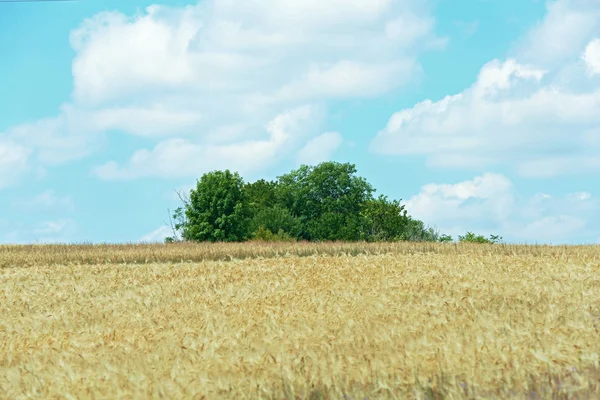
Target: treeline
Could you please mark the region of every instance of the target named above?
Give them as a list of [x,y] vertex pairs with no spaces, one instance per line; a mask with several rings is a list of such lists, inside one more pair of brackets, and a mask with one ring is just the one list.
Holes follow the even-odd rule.
[[187,196],[180,195],[183,205],[174,210],[171,221],[174,236],[166,238],[167,242],[180,241],[236,242],[250,240],[285,241],[299,240],[316,241],[452,241],[452,237],[440,233],[408,215],[404,205],[383,195],[374,198],[375,189],[364,178],[357,176],[355,165],[348,163],[324,162],[316,166],[303,166],[279,177],[273,181],[259,180],[252,183],[245,183],[241,176],[228,170],[210,172],[203,175]]

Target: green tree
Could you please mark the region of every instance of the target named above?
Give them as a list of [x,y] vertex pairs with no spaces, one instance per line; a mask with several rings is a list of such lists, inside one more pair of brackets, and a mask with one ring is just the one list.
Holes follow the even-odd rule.
[[[184,207],[177,207],[174,211],[172,215],[169,215],[169,225],[172,230],[173,236],[165,237],[165,243],[172,243],[181,241],[182,232],[186,224]],[[189,204],[189,200],[178,193],[179,197],[184,203],[184,205]]]
[[356,166],[350,163],[324,162],[316,166],[311,167],[304,165],[299,168],[279,177],[276,192],[277,201],[283,207],[287,208],[294,217],[298,218],[303,228],[299,235],[300,239],[315,240],[358,240],[363,237],[361,214],[366,205],[367,200],[371,199],[374,189],[364,178],[356,176]]
[[244,191],[251,210],[250,231],[253,237],[265,240],[276,240],[276,236],[281,233],[285,238],[298,236],[301,231],[301,226],[300,222],[296,217],[292,216],[289,210],[283,206],[277,203],[276,193],[277,181],[267,181],[262,179],[252,183],[247,183],[244,187]]
[[364,239],[364,234],[362,228],[362,218],[360,214],[347,214],[337,211],[338,212],[325,211],[317,218],[306,221],[305,228],[309,240],[316,241],[356,241]]
[[255,235],[257,231],[261,229],[270,231],[272,234],[284,233],[294,238],[299,236],[302,231],[302,226],[298,218],[294,217],[289,211],[289,210],[279,205],[273,205],[275,206],[256,209],[250,223],[250,231]]
[[[214,171],[203,175],[188,197],[178,193],[184,205],[175,210],[169,221],[174,235],[166,239],[167,243],[182,240],[205,241],[242,241],[251,238],[262,240],[303,240],[317,241],[338,240],[353,241],[358,240],[381,241],[399,240],[422,241],[452,241],[452,237],[440,233],[408,215],[404,206],[397,200],[390,200],[385,196],[373,197],[374,189],[365,179],[356,175],[356,166],[349,163],[324,162],[316,166],[302,166],[272,181],[260,180],[246,185],[238,174],[227,171]],[[494,242],[500,239],[493,236],[489,240]]]
[[438,231],[431,227],[426,227],[423,221],[415,219],[408,215],[406,227],[401,237],[402,240],[422,242],[435,242],[439,241],[442,237]]
[[409,219],[405,206],[400,204],[399,200],[388,200],[387,196],[381,195],[377,198],[368,200],[364,211],[365,234],[365,238],[370,241],[388,241],[397,240],[402,237],[403,233],[406,231]]
[[250,212],[244,191],[244,182],[238,173],[232,173],[228,170],[223,171],[215,171],[204,174],[197,183],[196,188],[190,191],[189,202],[186,206],[185,214],[186,218],[182,236],[185,240],[202,241],[225,241],[229,242],[246,240],[249,236],[248,227]]
[[276,199],[276,195],[275,191],[277,186],[277,182],[268,181],[261,179],[251,183],[246,183],[244,186],[244,191],[248,202],[253,211],[259,210],[275,206],[277,202]]

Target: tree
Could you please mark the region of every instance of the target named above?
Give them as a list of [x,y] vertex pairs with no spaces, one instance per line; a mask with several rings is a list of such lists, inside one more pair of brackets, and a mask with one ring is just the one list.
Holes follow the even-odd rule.
[[302,230],[302,226],[298,218],[294,217],[289,211],[289,210],[279,205],[273,205],[275,206],[256,209],[250,223],[250,231],[254,235],[260,230],[269,231],[274,234],[286,234],[295,238],[299,236]]
[[293,240],[326,241],[333,240],[354,241],[358,240],[381,241],[401,240],[418,241],[452,241],[451,237],[440,233],[408,215],[404,205],[397,200],[389,200],[386,196],[372,197],[375,190],[364,178],[356,175],[356,166],[349,163],[324,162],[315,166],[304,165],[271,181],[261,180],[245,184],[239,174],[227,171],[214,171],[203,175],[188,197],[178,193],[184,205],[175,210],[169,221],[174,237],[167,238],[167,242],[178,241],[180,236],[185,240],[200,241],[241,241],[253,238],[261,240]]
[[249,237],[248,226],[248,220],[250,213],[243,188],[245,183],[238,173],[232,173],[228,170],[224,171],[215,171],[204,174],[198,182],[196,188],[190,191],[189,202],[186,206],[185,212],[186,220],[183,229],[183,236],[184,240],[205,241],[243,241]]
[[250,206],[254,211],[275,206],[276,202],[276,195],[275,191],[277,186],[277,182],[268,181],[261,179],[254,182],[245,184],[244,191],[248,202]]
[[[165,237],[165,243],[169,243],[180,242],[182,234],[181,233],[186,224],[185,218],[184,207],[178,207],[174,210],[173,215],[169,214],[169,226],[173,232],[173,236]],[[170,213],[170,210],[167,211]]]
[[303,228],[298,238],[310,240],[359,240],[363,237],[361,215],[367,201],[372,198],[373,188],[364,178],[356,176],[356,166],[350,163],[324,162],[316,166],[311,167],[304,165],[299,168],[279,177],[276,192],[277,202],[283,207],[287,208],[294,217],[298,218]]
[[365,223],[365,235],[367,240],[372,241],[386,241],[397,240],[401,238],[403,233],[406,231],[409,219],[404,205],[400,205],[400,201],[396,200],[391,201],[387,199],[387,196],[381,195],[377,198],[368,200],[364,211]]
[[190,201],[188,196],[182,191],[175,191],[180,200],[183,204],[183,206],[178,207],[174,210],[172,216],[169,211],[171,210],[167,209],[169,216],[169,223],[167,224],[171,229],[174,235],[165,238],[165,243],[181,242],[183,234],[183,229],[186,224],[185,207],[189,206]]
[[427,228],[423,221],[415,219],[408,215],[406,227],[404,231],[401,236],[402,240],[422,242],[435,242],[440,241],[441,238],[440,233],[431,227]]

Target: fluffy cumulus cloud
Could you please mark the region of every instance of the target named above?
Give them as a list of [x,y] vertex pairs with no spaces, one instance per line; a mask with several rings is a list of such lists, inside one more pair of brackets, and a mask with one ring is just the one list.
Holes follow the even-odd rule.
[[416,154],[425,156],[430,166],[448,168],[484,168],[497,165],[511,165],[520,176],[543,177],[577,173],[596,173],[600,171],[600,82],[596,74],[600,68],[600,3],[584,1],[557,1],[548,4],[548,13],[543,21],[532,29],[516,49],[512,57],[504,60],[493,59],[483,66],[475,82],[462,92],[436,101],[426,100],[394,114],[385,128],[378,133],[371,143],[371,150],[377,153],[397,155]]
[[311,106],[302,106],[282,113],[269,122],[266,127],[269,137],[262,139],[242,141],[229,144],[219,144],[199,145],[189,140],[177,138],[159,142],[151,151],[145,149],[136,151],[125,166],[119,166],[117,162],[111,161],[97,168],[94,172],[103,179],[129,179],[149,176],[172,177],[197,175],[199,171],[206,171],[212,169],[230,169],[245,174],[254,172],[266,165],[279,159],[288,152],[289,148],[293,148],[312,128],[318,119],[319,109]]
[[[410,2],[398,0],[360,0],[350,3],[337,1],[308,1],[292,6],[273,0],[253,0],[241,3],[228,0],[209,0],[186,8],[148,7],[145,13],[132,18],[118,13],[103,13],[85,21],[71,36],[71,44],[78,54],[73,64],[76,98],[84,104],[100,104],[132,96],[137,99],[140,91],[156,95],[148,103],[153,103],[165,95],[175,97],[168,101],[178,110],[181,105],[176,101],[196,98],[194,107],[212,105],[215,93],[228,107],[225,113],[256,95],[274,96],[278,94],[293,100],[298,96],[306,98],[321,98],[325,96],[361,96],[385,91],[402,83],[409,78],[415,63],[413,45],[420,42],[433,43],[439,40],[432,33],[434,20]],[[213,93],[209,98],[196,95]]]
[[526,63],[537,63],[554,66],[561,64],[578,57],[581,51],[592,38],[599,33],[600,25],[600,4],[595,0],[548,0],[546,4],[547,11],[544,19],[530,29],[522,39],[514,46],[513,53],[521,60]]
[[[98,175],[107,179],[178,175],[178,167],[196,176],[202,168],[217,168],[224,165],[249,163],[248,169],[263,168],[281,154],[292,157],[310,138],[294,139],[264,130],[265,123],[305,104],[323,106],[327,100],[375,96],[400,87],[421,71],[417,59],[420,51],[444,47],[445,39],[434,34],[435,22],[425,5],[406,0],[308,1],[291,3],[272,0],[208,0],[184,7],[151,6],[131,17],[117,12],[103,12],[85,20],[71,33],[70,42],[76,54],[72,64],[74,87],[72,99],[61,107],[59,115],[8,129],[3,136],[32,153],[30,161],[46,165],[66,162],[88,156],[105,143],[106,133],[138,135],[154,141],[154,148],[137,150],[128,160],[113,160],[97,168]],[[28,158],[22,154],[16,163]]]
[[514,204],[514,196],[512,184],[507,178],[501,175],[488,173],[469,181],[452,184],[429,184],[424,186],[420,193],[409,199],[406,204],[412,215],[422,218],[426,221],[434,221],[440,224],[444,224],[448,221],[463,221],[468,224],[479,221],[487,221],[502,222],[511,214]]
[[305,146],[300,149],[297,155],[297,164],[315,165],[321,162],[330,160],[331,158],[342,142],[342,136],[337,132],[326,132],[312,139],[305,144]]
[[539,193],[529,197],[520,196],[510,180],[501,174],[486,173],[471,180],[448,184],[429,184],[422,187],[420,192],[404,202],[410,215],[437,227],[441,232],[453,235],[455,239],[467,231],[485,235],[500,234],[506,241],[514,243],[585,243],[593,234],[600,220],[600,199],[587,192],[578,192],[556,197],[545,193]]
[[17,144],[12,141],[3,139],[0,135],[0,189],[1,189],[14,183],[28,170],[28,160],[30,156],[31,150],[21,145]]
[[588,71],[590,75],[600,74],[600,37],[590,42],[586,47],[582,58],[586,64]]

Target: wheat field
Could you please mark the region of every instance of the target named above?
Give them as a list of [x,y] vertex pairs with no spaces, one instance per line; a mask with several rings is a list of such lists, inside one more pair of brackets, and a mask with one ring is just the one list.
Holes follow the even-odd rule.
[[443,244],[290,243],[286,244],[245,243],[241,244],[70,245],[0,246],[0,399],[88,399],[329,399],[600,398],[600,246],[543,246]]

